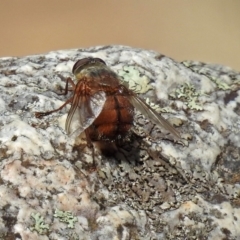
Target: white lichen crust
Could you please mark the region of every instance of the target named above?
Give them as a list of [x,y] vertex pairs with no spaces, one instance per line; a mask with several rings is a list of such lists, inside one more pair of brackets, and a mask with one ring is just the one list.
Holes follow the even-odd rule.
[[[51,52],[47,54],[17,58],[0,58],[0,225],[0,239],[145,239],[240,239],[240,77],[239,73],[227,67],[190,61],[180,63],[155,52],[121,46],[104,46],[87,49],[79,49]],[[62,92],[65,84],[59,76],[72,77],[71,69],[76,60],[89,56],[102,58],[113,70],[121,75],[124,81],[153,107],[172,123],[176,125],[177,129],[188,144],[175,143],[171,136],[166,134],[137,112],[133,127],[115,155],[107,157],[95,152],[96,167],[92,165],[92,151],[84,146],[84,140],[70,138],[65,134],[64,126],[69,106],[58,112],[40,119],[36,118],[34,112],[52,110],[62,105],[71,95],[65,96],[57,94]]]

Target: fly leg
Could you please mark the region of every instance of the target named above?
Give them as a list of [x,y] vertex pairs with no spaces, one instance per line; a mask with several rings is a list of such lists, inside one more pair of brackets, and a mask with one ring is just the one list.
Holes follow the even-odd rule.
[[35,112],[36,119],[37,118],[43,118],[41,117],[49,115],[60,110],[68,104],[72,102],[73,98],[73,97],[69,99],[63,104],[63,105],[58,108],[51,111],[43,112]]
[[[57,94],[60,95],[67,95],[68,91],[74,91],[76,85],[75,84],[71,78],[69,77],[66,79],[62,76],[59,74],[58,73],[59,78],[60,78],[65,81],[66,81],[65,90],[64,88],[64,93]],[[71,87],[68,86],[69,82],[71,85]]]
[[[38,118],[43,118],[41,117],[49,115],[60,110],[67,105],[67,104],[72,102],[73,98],[71,98],[67,100],[63,105],[56,109],[51,111],[43,112],[35,112],[35,116]],[[67,91],[73,91],[75,89],[75,85],[72,79],[70,78],[64,79],[66,78],[64,78],[60,75],[58,75],[60,78],[65,80],[66,82],[64,93],[60,93],[57,95],[65,95],[69,92]],[[70,89],[68,86],[69,82],[70,83],[72,87]]]

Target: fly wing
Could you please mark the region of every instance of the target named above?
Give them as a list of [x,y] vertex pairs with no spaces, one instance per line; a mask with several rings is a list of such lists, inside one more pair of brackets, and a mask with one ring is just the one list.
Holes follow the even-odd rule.
[[158,113],[142,100],[133,93],[134,94],[129,97],[129,100],[134,107],[139,111],[146,117],[150,119],[153,123],[157,124],[156,125],[165,129],[171,133],[179,140],[181,137],[178,131],[166,120]]
[[97,91],[93,95],[81,93],[75,93],[73,99],[71,107],[67,117],[65,128],[68,135],[75,136],[80,135],[85,129],[91,125],[101,112],[103,108],[104,104],[106,100],[106,96],[105,92],[101,91]]

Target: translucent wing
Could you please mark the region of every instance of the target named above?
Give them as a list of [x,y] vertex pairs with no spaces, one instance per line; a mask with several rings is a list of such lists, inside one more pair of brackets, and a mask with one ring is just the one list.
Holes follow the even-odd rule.
[[148,118],[154,123],[158,126],[164,128],[171,133],[179,140],[181,137],[177,130],[166,120],[158,113],[142,100],[134,94],[131,96],[129,96],[129,100],[134,107],[141,112],[144,116]]
[[[70,110],[68,114],[65,127],[67,134],[74,136],[80,135],[85,129],[91,125],[101,112],[103,108],[104,104],[106,100],[106,96],[105,92],[101,91],[99,91],[93,94],[94,95],[89,94],[85,94],[84,91],[80,92],[75,92]],[[82,89],[84,89],[84,85],[83,87]],[[80,88],[81,89],[81,85]]]

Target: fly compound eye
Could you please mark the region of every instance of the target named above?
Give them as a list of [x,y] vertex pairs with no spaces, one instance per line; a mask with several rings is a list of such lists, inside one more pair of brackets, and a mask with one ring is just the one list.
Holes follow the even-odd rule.
[[78,73],[87,66],[92,64],[99,63],[103,63],[105,66],[106,64],[102,59],[98,58],[86,57],[88,58],[84,58],[77,61],[74,65],[72,69],[72,72],[75,76]]
[[101,60],[103,59],[97,58],[93,58],[94,62],[95,63],[99,62],[104,64],[105,65],[106,65],[105,61]]
[[72,73],[75,74],[78,72],[79,72],[87,65],[91,62],[93,58],[89,57],[88,58],[84,58],[77,61],[74,65],[72,69]]

